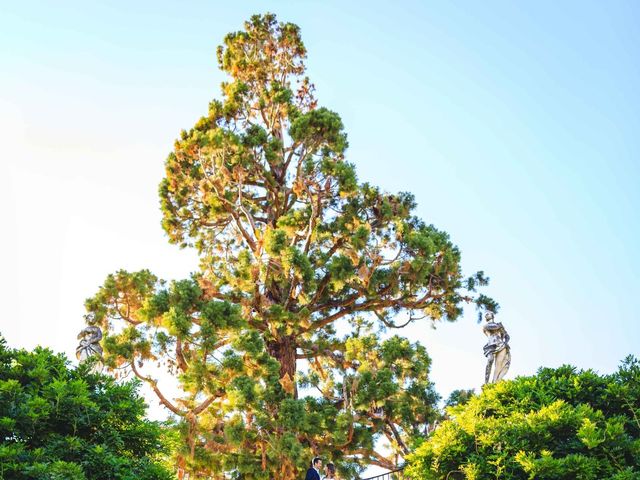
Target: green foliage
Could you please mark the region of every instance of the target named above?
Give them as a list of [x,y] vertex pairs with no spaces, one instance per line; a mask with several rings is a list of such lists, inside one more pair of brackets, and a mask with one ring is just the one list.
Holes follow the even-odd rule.
[[[436,396],[428,379],[430,361],[424,348],[398,336],[382,341],[379,331],[415,321],[456,320],[465,302],[498,308],[494,301],[473,292],[488,281],[482,272],[465,280],[460,270],[460,253],[446,233],[414,217],[415,199],[408,193],[390,194],[358,180],[354,166],[345,159],[348,142],[339,114],[318,105],[311,81],[304,75],[306,50],[298,27],[267,14],[252,17],[241,31],[227,35],[218,50],[219,67],[230,76],[222,86],[222,99],[210,102],[208,113],[190,129],[182,132],[166,162],[166,175],[159,188],[164,228],[172,244],[195,247],[200,255],[200,270],[189,279],[166,284],[147,271],[111,274],[96,295],[87,301],[88,322],[104,328],[105,363],[111,368],[129,369],[152,387],[164,405],[183,420],[184,447],[180,458],[195,473],[289,480],[307,465],[312,456],[322,454],[337,461],[341,469],[352,473],[371,463],[391,468],[406,451],[411,436],[436,417]],[[178,400],[165,395],[156,369],[160,366],[176,376],[182,391]],[[381,437],[391,444],[386,455],[374,448]]]
[[472,398],[475,393],[473,389],[454,390],[447,399],[444,404],[445,408],[451,407],[459,405],[465,405]]
[[469,397],[467,402],[447,409],[449,418],[409,458],[408,472],[411,478],[430,480],[451,478],[482,479],[494,478],[507,479],[640,479],[640,361],[628,356],[615,374],[600,376],[592,371],[580,371],[568,366],[553,369],[543,368],[536,375],[485,386],[481,394]]
[[0,336],[0,479],[101,480],[158,480],[174,478],[163,466],[160,457],[162,446],[160,425],[144,419],[146,407],[142,399],[137,393],[138,382],[117,383],[110,377],[90,373],[87,366],[71,370],[66,359],[45,349],[37,348],[32,352],[8,349]]

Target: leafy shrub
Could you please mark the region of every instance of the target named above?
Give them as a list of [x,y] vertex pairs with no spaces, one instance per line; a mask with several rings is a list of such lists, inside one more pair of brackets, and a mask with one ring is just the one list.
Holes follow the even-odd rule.
[[541,479],[607,479],[628,480],[640,478],[640,362],[635,357],[627,357],[615,374],[601,376],[590,370],[578,372],[574,367],[564,366],[556,369],[542,368],[536,375],[485,386],[480,394],[471,397],[466,404],[450,407],[447,411],[449,417],[408,459],[408,472],[411,479]]
[[90,373],[88,365],[72,369],[64,355],[55,355],[49,349],[37,348],[32,352],[8,349],[4,340],[0,336],[0,480],[38,479],[43,480],[160,480],[172,478],[171,474],[164,468],[158,456],[162,449],[162,433],[160,424],[144,419],[146,405],[137,392],[138,382],[119,383],[107,376]]

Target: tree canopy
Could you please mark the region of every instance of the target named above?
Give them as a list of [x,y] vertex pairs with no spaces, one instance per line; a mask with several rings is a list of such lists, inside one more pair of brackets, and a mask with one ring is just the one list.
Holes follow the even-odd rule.
[[[313,84],[305,74],[306,50],[296,24],[278,22],[273,14],[252,16],[243,30],[228,34],[217,51],[218,64],[229,77],[222,85],[222,98],[211,101],[207,114],[181,134],[166,162],[166,174],[159,187],[164,229],[172,243],[198,250],[201,268],[188,279],[165,282],[147,270],[110,274],[96,295],[87,301],[87,322],[104,328],[105,363],[111,369],[128,369],[150,385],[166,408],[185,421],[186,455],[193,471],[260,479],[292,479],[314,454],[328,455],[344,469],[357,469],[369,463],[392,468],[407,451],[408,435],[422,431],[434,417],[436,396],[428,376],[430,360],[424,347],[399,336],[381,336],[380,331],[418,321],[456,320],[465,301],[495,309],[496,304],[474,290],[488,281],[481,272],[466,279],[461,272],[460,253],[447,234],[413,215],[416,203],[410,193],[389,194],[372,185],[358,181],[353,164],[346,161],[347,137],[339,114],[318,105]],[[181,395],[173,399],[164,388],[160,369],[166,369],[178,379]],[[382,437],[391,445],[385,454],[376,448]]]
[[628,480],[640,478],[640,361],[629,356],[614,374],[601,376],[590,370],[580,371],[567,365],[556,369],[542,368],[537,375],[485,386],[481,394],[469,398],[467,403],[449,408],[448,419],[409,457],[408,475],[415,480],[502,478],[506,479],[572,480],[576,479],[591,480],[607,479]]
[[32,352],[7,348],[4,339],[0,338],[0,479],[23,480],[33,479],[52,480],[159,480],[173,478],[159,459],[162,448],[160,425],[144,419],[146,405],[137,392],[139,381],[116,383],[112,377],[90,373],[88,365],[72,370],[64,356],[53,354],[50,350],[37,348]]

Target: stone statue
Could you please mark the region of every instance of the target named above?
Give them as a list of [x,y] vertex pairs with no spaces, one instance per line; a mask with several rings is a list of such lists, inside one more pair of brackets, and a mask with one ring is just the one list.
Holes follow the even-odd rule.
[[81,362],[86,360],[91,357],[96,356],[100,359],[102,359],[103,350],[99,342],[102,338],[102,332],[100,328],[96,326],[88,326],[79,333],[77,337],[80,341],[78,346],[76,349],[76,356]]
[[487,363],[485,373],[485,383],[495,383],[502,379],[506,374],[510,366],[511,357],[509,343],[510,338],[501,322],[494,322],[494,312],[486,312],[485,317],[486,323],[483,328],[483,333],[488,337],[488,341],[483,348],[484,354],[487,358]]

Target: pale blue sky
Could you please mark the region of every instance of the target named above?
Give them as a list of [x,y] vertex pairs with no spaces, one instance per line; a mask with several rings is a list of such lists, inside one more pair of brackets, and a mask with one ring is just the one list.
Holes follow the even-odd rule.
[[[640,356],[640,330],[638,326],[640,205],[640,5],[636,2],[505,2],[245,1],[241,2],[93,1],[36,2],[27,1],[0,3],[0,133],[2,140],[0,195],[4,225],[0,243],[0,289],[3,307],[0,328],[12,345],[31,347],[38,343],[73,354],[76,333],[82,326],[83,302],[112,270],[149,268],[166,277],[184,277],[197,266],[193,255],[166,244],[161,228],[156,191],[165,158],[179,129],[190,127],[219,93],[215,49],[227,32],[239,29],[250,14],[271,11],[300,26],[309,54],[307,64],[321,104],[341,113],[349,135],[348,159],[357,165],[360,178],[392,191],[407,190],[416,194],[419,216],[447,231],[462,251],[465,271],[484,269],[493,280],[488,292],[503,305],[498,317],[511,333],[513,354],[511,376],[565,363],[609,373],[629,352]],[[433,377],[443,395],[455,388],[478,387],[483,376],[482,336],[472,308],[461,321],[431,330],[427,325],[415,326],[407,333],[424,342],[434,358]]]

